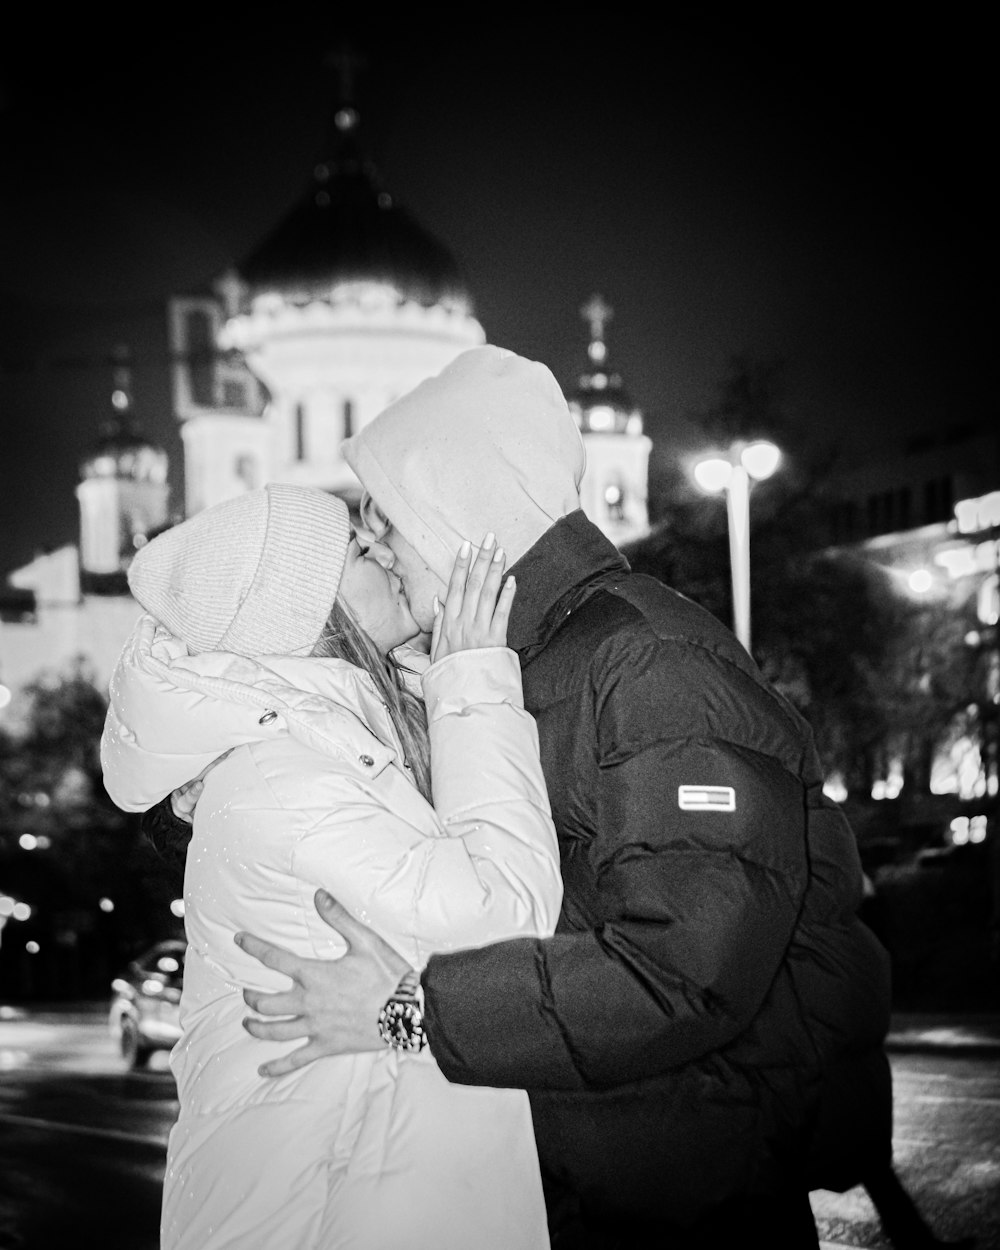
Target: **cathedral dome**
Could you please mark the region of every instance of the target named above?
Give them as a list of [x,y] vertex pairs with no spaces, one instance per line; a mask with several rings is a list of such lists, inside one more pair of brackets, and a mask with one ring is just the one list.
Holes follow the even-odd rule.
[[274,293],[295,304],[326,298],[334,287],[354,283],[375,283],[395,289],[403,301],[468,309],[471,303],[465,280],[456,261],[446,247],[420,225],[380,184],[374,166],[366,159],[357,140],[358,114],[354,108],[346,105],[336,111],[328,157],[316,166],[310,188],[277,226],[236,269],[253,296]]

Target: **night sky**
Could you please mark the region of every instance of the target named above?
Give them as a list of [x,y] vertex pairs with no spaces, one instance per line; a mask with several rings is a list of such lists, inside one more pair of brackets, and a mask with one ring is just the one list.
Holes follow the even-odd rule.
[[439,19],[272,27],[234,10],[231,29],[196,13],[135,15],[136,28],[97,24],[6,38],[0,59],[0,575],[44,548],[76,539],[76,468],[107,410],[113,348],[130,345],[138,416],[146,433],[169,449],[179,485],[180,451],[165,372],[165,303],[169,293],[200,289],[250,251],[303,192],[321,152],[335,81],[323,54],[347,37],[368,59],[358,84],[363,140],[387,190],[456,253],[489,340],[544,362],[569,386],[584,362],[587,333],[578,309],[596,291],[612,305],[608,346],[656,444],[654,466],[694,444],[689,417],[711,404],[734,356],[784,361],[787,411],[810,442],[877,456],[911,432],[950,428],[993,415],[986,384],[987,193],[996,147],[987,137],[987,31],[971,22],[922,27],[913,11],[899,28],[885,30],[870,5],[862,19],[831,8],[828,26],[816,17],[653,23],[599,15],[540,33],[516,10],[476,9],[451,24]]

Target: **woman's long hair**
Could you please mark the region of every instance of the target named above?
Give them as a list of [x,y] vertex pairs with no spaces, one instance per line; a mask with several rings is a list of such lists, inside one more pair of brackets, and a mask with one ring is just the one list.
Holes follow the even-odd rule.
[[378,692],[385,704],[404,752],[404,761],[411,771],[419,791],[428,802],[432,803],[429,741],[425,708],[422,701],[408,690],[403,681],[401,667],[394,658],[384,656],[360,626],[346,605],[337,597],[318,641],[312,649],[312,656],[342,659],[362,669],[372,677]]

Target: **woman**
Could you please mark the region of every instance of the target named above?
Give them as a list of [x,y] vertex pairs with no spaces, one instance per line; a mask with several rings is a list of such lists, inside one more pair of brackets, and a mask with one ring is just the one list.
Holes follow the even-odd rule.
[[211,765],[195,813],[184,891],[188,951],[181,1008],[183,1035],[171,1056],[181,1110],[169,1142],[161,1234],[164,1250],[421,1247],[532,1250],[549,1245],[527,1094],[450,1085],[428,1052],[386,1049],[321,1061],[277,1079],[259,1076],[260,1063],[288,1049],[285,1043],[260,1044],[244,1031],[241,987],[284,988],[285,979],[241,953],[232,937],[249,928],[300,954],[330,956],[338,939],[314,912],[313,892],[325,886],[420,969],[433,951],[552,932],[561,900],[557,846],[539,761],[534,722],[523,710],[517,658],[505,645],[513,583],[499,589],[504,560],[489,536],[474,559],[466,543],[436,621],[423,685],[426,713],[390,655],[418,632],[397,578],[358,548],[342,501],[320,491],[275,484],[206,511],[154,539],[132,562],[129,585],[145,609],[116,666],[101,753],[107,790],[125,810],[144,810]]

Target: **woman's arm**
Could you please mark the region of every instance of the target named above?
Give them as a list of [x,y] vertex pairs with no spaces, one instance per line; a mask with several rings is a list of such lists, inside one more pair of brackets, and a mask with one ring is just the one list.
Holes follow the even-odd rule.
[[[430,949],[447,951],[517,936],[524,940],[552,932],[561,904],[562,888],[557,843],[539,758],[536,728],[523,708],[518,658],[505,647],[507,617],[515,589],[511,579],[497,598],[503,560],[492,561],[486,543],[471,570],[467,551],[458,555],[445,608],[437,611],[432,641],[432,666],[425,678],[432,746],[433,785],[441,835],[404,848],[396,863],[379,875],[385,885],[410,887],[419,966]],[[272,995],[246,988],[243,995],[250,1009],[281,1020],[248,1019],[244,1024],[254,1037],[273,1040],[309,1039],[305,1044],[260,1069],[274,1077],[302,1067],[321,1055],[382,1048],[369,1003],[383,1004],[409,965],[378,933],[371,909],[376,899],[332,898],[325,882],[314,876],[319,919],[342,932],[349,949],[341,959],[303,959],[250,933],[237,934],[236,941],[247,954],[291,978],[292,988]],[[390,824],[381,811],[360,848],[384,847]],[[321,842],[308,849],[303,841],[298,854],[323,854]]]
[[[513,587],[498,594],[503,561],[486,544],[475,561],[461,554],[435,626],[431,665],[424,677],[430,738],[435,812],[420,829],[398,818],[391,805],[371,801],[367,790],[347,805],[329,800],[320,805],[330,812],[296,848],[296,871],[335,894],[356,915],[398,923],[415,944],[417,964],[422,965],[432,952],[474,946],[508,937],[549,935],[554,929],[562,899],[558,846],[541,768],[535,722],[523,707],[519,660],[504,644]],[[365,899],[348,895],[328,875],[360,853],[363,860],[345,877],[370,884]],[[346,823],[352,829],[348,839],[340,836]],[[366,863],[378,879],[369,881]],[[342,849],[331,852],[334,837]]]
[[302,885],[305,911],[313,916],[313,894],[318,887],[333,893],[350,912],[383,935],[414,966],[422,966],[433,952],[466,948],[511,937],[544,935],[553,932],[561,901],[561,882],[555,840],[545,814],[527,805],[502,813],[477,809],[445,831],[405,778],[390,778],[387,784],[407,787],[406,804],[383,802],[376,788],[361,781],[351,783],[327,770],[325,776],[310,779],[310,812],[288,816],[288,829],[294,840],[290,871]]

